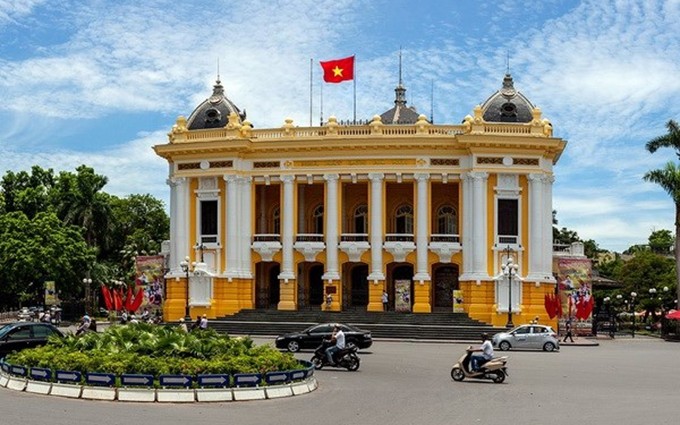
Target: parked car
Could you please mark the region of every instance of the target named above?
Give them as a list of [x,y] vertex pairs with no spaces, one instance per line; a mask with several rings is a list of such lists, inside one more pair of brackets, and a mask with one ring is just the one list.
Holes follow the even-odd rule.
[[4,358],[8,354],[14,351],[19,351],[28,348],[32,348],[46,344],[49,337],[53,335],[61,337],[65,335],[55,326],[48,323],[26,322],[15,322],[3,325],[0,329],[0,358]]
[[[296,352],[302,349],[313,349],[321,345],[323,339],[331,337],[335,323],[322,323],[310,327],[300,332],[281,335],[276,340],[276,347],[280,349],[286,349],[291,352]],[[343,324],[338,324],[344,333],[347,347],[355,346],[360,349],[365,349],[372,345],[372,337],[369,331],[362,330],[352,326]]]
[[506,351],[512,349],[541,349],[545,351],[551,352],[555,350],[559,350],[559,340],[557,334],[550,326],[530,324],[521,325],[507,332],[503,332],[495,334],[492,339],[493,345],[502,351]]

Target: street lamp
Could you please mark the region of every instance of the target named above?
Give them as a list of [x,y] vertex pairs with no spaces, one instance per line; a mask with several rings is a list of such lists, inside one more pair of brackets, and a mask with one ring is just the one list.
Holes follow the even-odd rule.
[[189,281],[190,271],[189,267],[190,263],[189,262],[190,258],[187,256],[184,260],[180,262],[181,269],[185,272],[186,276],[186,293],[185,316],[185,323],[191,323],[190,309],[189,300]]
[[514,326],[512,318],[512,280],[513,276],[517,276],[518,265],[514,263],[512,257],[510,257],[510,246],[505,250],[506,254],[506,262],[502,264],[501,268],[503,276],[505,276],[508,280],[508,319],[506,325],[507,328],[513,328]]
[[635,298],[637,297],[637,293],[636,292],[632,292],[630,293],[631,299],[630,306],[632,314],[632,338],[636,337],[635,336],[636,319],[635,310]]
[[[82,279],[82,280],[84,287],[85,307],[87,313],[87,310],[92,310],[91,295],[91,287],[92,279],[88,277]],[[91,312],[89,313],[94,315],[94,311],[89,311]]]

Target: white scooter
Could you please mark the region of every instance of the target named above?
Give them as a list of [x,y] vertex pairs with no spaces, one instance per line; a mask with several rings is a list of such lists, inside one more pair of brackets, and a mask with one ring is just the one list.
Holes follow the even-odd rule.
[[482,379],[491,380],[496,383],[500,383],[504,382],[505,378],[508,374],[506,364],[508,360],[508,356],[495,357],[482,365],[478,371],[474,372],[470,371],[472,351],[472,347],[468,347],[465,353],[452,368],[451,372],[451,376],[454,381],[462,382],[465,378]]

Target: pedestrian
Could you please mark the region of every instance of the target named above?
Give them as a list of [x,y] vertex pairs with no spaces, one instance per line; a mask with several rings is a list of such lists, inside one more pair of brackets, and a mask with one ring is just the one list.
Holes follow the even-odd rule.
[[75,335],[78,336],[83,333],[87,332],[90,328],[91,320],[88,314],[86,313],[85,313],[81,320],[81,323],[77,329]]
[[206,313],[205,315],[204,313],[199,324],[199,328],[202,330],[206,330],[208,327],[208,321]]
[[332,298],[332,294],[330,293],[329,292],[326,296],[326,308],[329,309],[331,308],[333,299]]
[[185,322],[184,318],[180,318],[179,321],[179,326],[182,331],[186,333],[188,333],[188,330],[187,325]]
[[190,328],[190,331],[195,331],[193,330],[199,329],[199,326],[202,320],[201,316],[199,314],[195,322],[194,321]]
[[565,335],[563,341],[563,342],[567,342],[567,338],[569,338],[572,343],[574,342],[572,335],[572,327],[571,318],[569,318],[565,324]]
[[387,290],[383,290],[382,297],[383,311],[388,311],[389,301],[389,297],[387,292],[385,291]]

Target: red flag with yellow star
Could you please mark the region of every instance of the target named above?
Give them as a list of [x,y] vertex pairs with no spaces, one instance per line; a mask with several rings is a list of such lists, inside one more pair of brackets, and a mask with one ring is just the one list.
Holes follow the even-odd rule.
[[339,83],[344,81],[353,80],[354,76],[354,56],[340,59],[325,61],[319,61],[324,73],[323,78],[326,83]]

